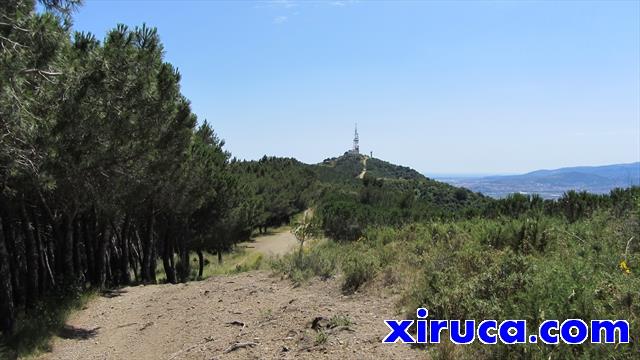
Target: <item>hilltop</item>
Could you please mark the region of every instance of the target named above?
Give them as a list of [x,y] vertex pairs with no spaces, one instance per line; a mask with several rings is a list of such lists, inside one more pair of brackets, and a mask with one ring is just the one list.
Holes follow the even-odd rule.
[[429,180],[417,171],[408,167],[393,164],[383,160],[360,154],[345,153],[344,155],[339,157],[326,159],[322,162],[316,165],[320,173],[325,175],[329,173],[346,177],[356,178],[364,173],[375,178],[386,179],[409,180]]

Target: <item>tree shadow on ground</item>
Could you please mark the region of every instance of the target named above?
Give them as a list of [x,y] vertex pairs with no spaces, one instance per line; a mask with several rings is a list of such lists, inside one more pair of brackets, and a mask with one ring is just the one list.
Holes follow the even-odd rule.
[[100,327],[97,327],[93,329],[85,329],[69,325],[65,325],[62,329],[60,329],[57,335],[61,338],[66,339],[71,339],[86,340],[92,338],[96,336]]
[[126,290],[118,289],[111,289],[109,290],[105,290],[101,292],[101,296],[104,297],[109,298],[113,298],[121,296],[124,294],[128,293],[127,292]]

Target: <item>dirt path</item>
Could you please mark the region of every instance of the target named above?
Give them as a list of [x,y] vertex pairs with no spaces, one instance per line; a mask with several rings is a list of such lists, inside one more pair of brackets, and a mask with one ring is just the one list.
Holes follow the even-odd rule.
[[[316,358],[343,359],[424,358],[425,353],[399,344],[389,345],[381,344],[380,340],[388,331],[382,320],[393,317],[393,304],[397,299],[374,291],[348,296],[341,295],[339,288],[339,278],[326,281],[314,280],[310,284],[295,288],[290,282],[265,271],[258,271],[231,276],[212,277],[205,281],[176,285],[139,286],[126,288],[114,297],[100,297],[90,302],[87,308],[73,315],[68,322],[69,328],[53,342],[52,352],[42,355],[40,359],[245,359],[271,359]],[[312,328],[313,320],[318,317],[328,319],[339,315],[348,317],[352,322],[349,326],[328,329],[326,320],[317,321],[326,337]],[[244,343],[248,346],[230,351],[233,344]]]
[[251,251],[257,251],[262,253],[267,256],[281,256],[293,250],[298,244],[297,240],[288,228],[276,233],[267,235],[258,236],[252,241],[239,244],[239,246],[245,247]]
[[[272,359],[317,358],[340,359],[422,358],[426,354],[403,345],[383,345],[380,341],[388,332],[383,320],[394,317],[393,309],[397,299],[375,289],[346,297],[340,291],[340,279],[316,280],[300,287],[294,287],[291,282],[267,271],[257,271],[230,276],[215,276],[204,281],[175,285],[171,284],[129,287],[91,301],[86,308],[72,315],[65,330],[53,340],[52,351],[38,358],[42,360],[105,359]],[[288,231],[259,237],[245,246],[268,256],[285,254],[297,246],[296,238]],[[328,319],[341,317],[351,319],[343,327],[328,328]],[[313,320],[320,317],[318,330],[312,328]],[[230,351],[234,345],[239,343],[247,346]]]
[[366,174],[367,170],[367,163],[368,157],[365,156],[362,161],[363,169],[361,173],[358,176],[359,179],[363,179]]

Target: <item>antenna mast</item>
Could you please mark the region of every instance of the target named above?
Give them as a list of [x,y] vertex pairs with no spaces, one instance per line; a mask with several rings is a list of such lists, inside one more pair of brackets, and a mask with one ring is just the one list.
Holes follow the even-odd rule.
[[353,144],[353,150],[352,150],[354,154],[359,154],[359,137],[357,127],[357,122],[355,125],[355,130]]

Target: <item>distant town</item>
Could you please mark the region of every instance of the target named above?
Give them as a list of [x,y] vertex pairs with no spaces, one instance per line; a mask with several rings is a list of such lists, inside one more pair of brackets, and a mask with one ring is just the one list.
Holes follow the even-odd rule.
[[511,193],[538,194],[546,199],[556,199],[562,196],[568,190],[583,191],[600,194],[606,193],[615,188],[623,188],[640,185],[640,162],[634,163],[587,167],[571,167],[552,170],[540,170],[520,175],[490,176],[434,176],[435,179],[457,186],[467,188],[475,192],[479,192],[494,198],[503,198]]

